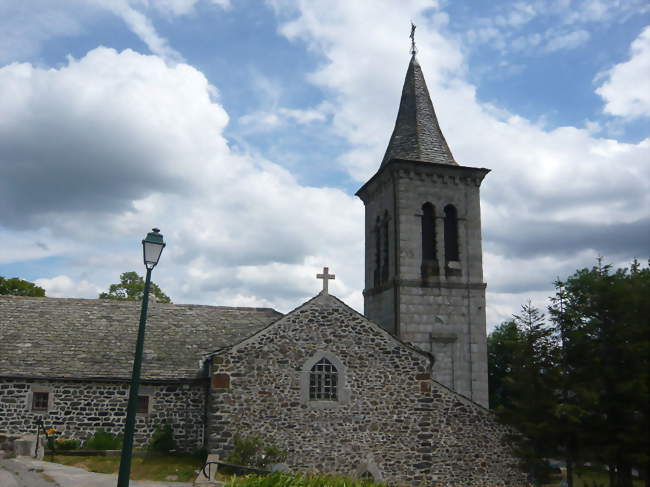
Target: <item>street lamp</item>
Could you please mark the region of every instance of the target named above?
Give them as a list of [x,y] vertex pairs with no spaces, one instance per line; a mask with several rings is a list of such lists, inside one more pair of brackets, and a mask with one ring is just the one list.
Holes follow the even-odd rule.
[[117,487],[129,487],[129,482],[132,450],[138,399],[140,373],[142,360],[150,283],[152,270],[157,264],[165,244],[158,228],[154,228],[142,242],[144,263],[147,270],[141,310],[132,376],[130,388],[126,421]]

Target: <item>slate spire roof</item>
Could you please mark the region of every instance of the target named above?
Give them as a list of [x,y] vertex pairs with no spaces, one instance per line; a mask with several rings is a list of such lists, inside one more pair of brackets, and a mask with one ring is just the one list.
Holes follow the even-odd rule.
[[380,168],[384,167],[392,159],[403,159],[444,164],[457,165],[439,126],[422,71],[414,53],[410,61],[403,86],[402,95],[395,126]]

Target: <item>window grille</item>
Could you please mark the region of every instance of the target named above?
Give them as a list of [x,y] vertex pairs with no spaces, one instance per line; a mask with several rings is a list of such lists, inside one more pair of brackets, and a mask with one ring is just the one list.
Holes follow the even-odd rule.
[[338,401],[337,389],[338,379],[338,373],[336,368],[327,358],[322,358],[311,368],[310,377],[310,383],[309,396],[311,400]]
[[49,392],[33,392],[32,401],[32,409],[35,410],[45,411],[48,409],[49,399]]

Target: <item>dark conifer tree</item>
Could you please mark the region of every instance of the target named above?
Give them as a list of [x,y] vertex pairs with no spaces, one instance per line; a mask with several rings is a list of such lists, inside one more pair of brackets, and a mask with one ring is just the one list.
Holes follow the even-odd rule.
[[513,319],[520,337],[513,354],[512,371],[505,381],[505,401],[496,411],[503,421],[515,427],[522,435],[513,437],[518,455],[522,458],[525,467],[531,474],[536,484],[546,481],[549,473],[547,459],[554,456],[557,442],[554,413],[557,403],[558,384],[557,371],[557,347],[553,337],[553,330],[546,325],[543,314],[529,303],[522,306],[522,312]]

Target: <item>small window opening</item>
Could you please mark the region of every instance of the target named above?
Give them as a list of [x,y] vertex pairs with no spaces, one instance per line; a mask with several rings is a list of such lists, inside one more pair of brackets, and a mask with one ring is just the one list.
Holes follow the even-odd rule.
[[422,219],[421,223],[422,243],[422,258],[421,273],[424,278],[438,274],[439,270],[436,255],[436,246],[435,211],[434,206],[428,202],[422,206]]
[[338,382],[338,375],[336,367],[326,358],[322,358],[311,368],[310,375],[310,381],[309,396],[310,400],[338,401],[338,396],[337,390]]
[[148,414],[149,410],[149,396],[143,395],[138,395],[137,413],[144,414]]
[[33,392],[32,401],[32,410],[41,411],[47,411],[49,402],[49,392]]

